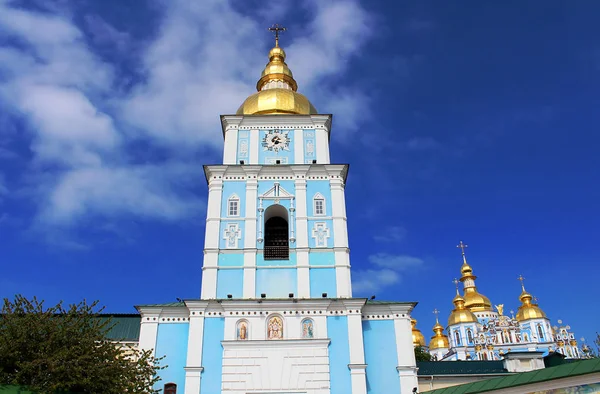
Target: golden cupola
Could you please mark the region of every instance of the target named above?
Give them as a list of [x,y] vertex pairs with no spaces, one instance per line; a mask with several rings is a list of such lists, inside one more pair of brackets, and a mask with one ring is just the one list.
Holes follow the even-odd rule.
[[449,341],[447,336],[443,333],[444,329],[442,325],[439,322],[436,315],[436,323],[433,328],[435,335],[431,337],[429,345],[429,350],[444,349],[449,349]]
[[477,317],[470,310],[466,308],[465,304],[465,300],[458,292],[458,286],[456,290],[457,293],[453,301],[455,308],[451,313],[448,320],[448,326],[464,323],[477,323],[478,321]]
[[414,347],[422,346],[420,347],[422,347],[426,346],[425,339],[423,335],[420,330],[416,328],[417,320],[415,319],[411,319],[412,333],[412,338]]
[[269,60],[258,81],[256,86],[257,92],[248,97],[239,108],[235,114],[240,115],[289,114],[317,114],[317,111],[310,101],[303,95],[297,92],[297,84],[290,69],[285,62],[286,55],[284,50],[279,47],[278,31],[286,30],[277,26],[275,46],[269,51]]
[[517,312],[516,317],[516,321],[523,321],[533,319],[547,318],[545,313],[539,307],[537,303],[532,302],[533,299],[532,295],[527,292],[524,287],[524,279],[521,275],[518,279],[521,281],[522,292],[521,293],[519,299],[522,303]]
[[473,273],[472,267],[468,264],[464,250],[467,246],[461,240],[458,246],[462,251],[463,263],[461,267],[461,275],[460,282],[462,282],[464,286],[464,293],[465,307],[472,312],[476,312],[493,311],[491,301],[485,296],[477,291],[475,284],[476,277]]

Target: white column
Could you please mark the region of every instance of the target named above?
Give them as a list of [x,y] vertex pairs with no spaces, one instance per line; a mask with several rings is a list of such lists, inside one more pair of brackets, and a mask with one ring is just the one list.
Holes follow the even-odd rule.
[[364,356],[364,351],[361,312],[348,312],[347,318],[348,322],[349,348],[350,358],[349,368],[351,373],[352,394],[366,394],[366,367]]
[[418,387],[416,362],[412,340],[412,328],[410,322],[410,317],[407,313],[394,318],[394,324],[398,364],[397,369],[400,382],[401,393],[411,393],[414,387]]
[[202,355],[203,339],[204,317],[198,313],[203,312],[206,308],[206,302],[196,307],[191,305],[187,306],[190,310],[187,358],[185,370],[185,394],[200,394],[200,389],[202,366]]
[[319,164],[330,164],[329,148],[328,134],[325,129],[316,128],[315,133],[316,155],[318,165]]
[[232,125],[226,127],[225,134],[224,148],[223,159],[223,164],[230,164],[234,165],[237,164],[236,159],[237,154],[238,136],[238,131],[237,126],[230,126]]
[[338,178],[330,179],[332,215],[334,231],[334,247],[348,247],[348,241],[346,217],[345,200],[343,179]]
[[243,298],[256,298],[256,257],[257,249],[252,249],[250,250],[244,250],[244,265],[243,288]]
[[289,164],[304,164],[304,147],[303,130],[299,129],[293,130],[294,136],[294,163]]
[[[207,207],[207,214],[205,236],[205,249],[218,249],[220,237],[221,236],[219,227],[221,218],[221,206],[223,183],[222,179],[210,179],[208,187],[209,193]],[[219,171],[218,173],[214,173],[215,176],[222,176],[225,171]]]
[[150,310],[140,309],[141,318],[140,327],[139,342],[139,346],[140,350],[151,350],[154,357],[154,351],[155,351],[157,336],[159,317],[161,311],[160,309],[156,310],[154,309]]
[[336,296],[340,298],[348,298],[352,297],[351,279],[349,257],[349,248],[340,248],[338,249],[334,249],[335,269],[336,275]]
[[217,282],[218,260],[218,249],[214,249],[210,250],[204,250],[204,262],[202,272],[201,299],[215,299],[217,295]]
[[249,163],[254,165],[259,164],[259,151],[261,148],[259,138],[260,133],[258,129],[250,129],[249,132],[249,141],[250,139],[249,148]]
[[[296,215],[296,241],[297,263],[297,272],[298,294],[300,298],[310,298],[310,279],[308,234],[307,211],[306,179],[295,179]],[[295,175],[304,175],[306,171],[295,172]]]

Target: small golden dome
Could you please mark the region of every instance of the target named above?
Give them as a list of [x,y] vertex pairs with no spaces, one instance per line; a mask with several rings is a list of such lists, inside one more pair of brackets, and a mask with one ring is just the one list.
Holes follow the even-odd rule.
[[443,332],[444,328],[436,319],[436,323],[433,328],[435,335],[431,337],[429,345],[429,350],[442,349],[449,349],[449,341],[447,336]]
[[[532,303],[533,297],[525,290],[523,282],[522,285],[522,292],[519,298],[522,304],[519,308],[516,315],[516,321],[523,321],[533,319],[547,318],[546,315],[536,303]],[[522,283],[524,278],[520,277],[520,279]]]
[[416,347],[418,346],[422,346],[422,347],[426,346],[424,337],[420,330],[416,328],[417,320],[415,319],[411,319],[413,345]]
[[256,88],[257,92],[248,97],[235,113],[239,115],[262,114],[316,114],[317,110],[304,95],[297,93],[297,84],[290,69],[285,62],[286,52],[277,45],[269,51],[269,62],[261,74],[261,78],[257,82]]
[[469,310],[465,306],[465,299],[458,294],[453,301],[455,308],[450,315],[448,321],[448,326],[463,323],[475,323],[478,321],[476,316]]
[[485,296],[478,292],[477,293],[476,287],[465,288],[464,300],[465,298],[465,305],[470,311],[475,312],[488,311],[492,311],[492,305],[490,300]]

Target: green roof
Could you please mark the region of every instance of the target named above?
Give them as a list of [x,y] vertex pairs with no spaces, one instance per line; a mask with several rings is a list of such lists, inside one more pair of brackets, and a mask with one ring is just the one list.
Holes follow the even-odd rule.
[[113,326],[108,333],[107,338],[111,340],[126,341],[135,341],[139,340],[141,316],[138,314],[103,314],[99,316],[102,319],[106,319],[110,318]]
[[183,302],[169,302],[171,303],[152,304],[148,304],[136,305],[136,308],[143,307],[181,307],[185,306],[185,303]]
[[473,394],[537,383],[564,378],[600,372],[600,358],[595,358],[561,365],[553,367],[496,378],[466,384],[428,391],[427,394]]
[[507,374],[508,372],[504,367],[503,361],[494,360],[486,361],[421,361],[417,362],[418,371],[418,375],[430,376],[433,375],[469,375],[473,374],[477,375],[496,374]]

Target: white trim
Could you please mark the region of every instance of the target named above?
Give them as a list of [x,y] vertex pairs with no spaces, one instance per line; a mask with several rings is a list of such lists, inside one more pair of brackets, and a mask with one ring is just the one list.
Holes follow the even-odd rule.
[[294,144],[294,164],[300,164],[304,162],[304,142],[303,133],[304,133],[302,129],[295,129],[294,132],[293,142]]
[[230,126],[226,128],[223,155],[223,164],[237,164],[236,159],[237,153],[238,137],[238,133],[237,126]]

